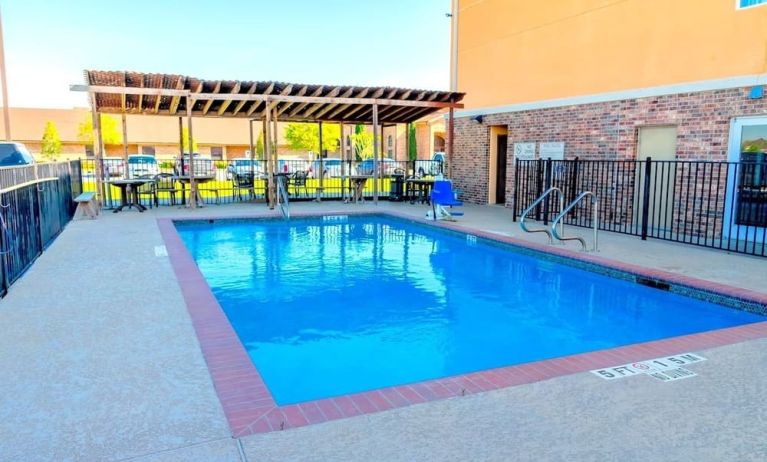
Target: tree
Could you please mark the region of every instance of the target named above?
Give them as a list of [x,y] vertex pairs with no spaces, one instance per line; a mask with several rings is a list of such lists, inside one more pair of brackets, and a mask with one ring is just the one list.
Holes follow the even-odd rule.
[[61,141],[55,124],[51,121],[47,121],[45,126],[41,144],[41,154],[47,159],[53,161],[56,159],[61,152]]
[[[184,153],[189,153],[189,134],[188,127],[182,127],[182,143]],[[198,145],[197,141],[193,136],[192,141],[192,153],[198,152]]]
[[[102,139],[104,144],[117,145],[122,143],[122,134],[120,129],[118,120],[105,114],[101,114],[101,123]],[[77,137],[79,141],[87,145],[93,146],[94,140],[93,120],[90,114],[87,114],[84,120],[79,124]]]
[[365,129],[364,125],[359,124],[355,126],[355,133],[350,136],[352,145],[354,149],[356,160],[359,161],[373,157],[373,135]]
[[263,132],[261,132],[258,136],[255,146],[255,154],[256,154],[255,158],[262,160],[264,159],[264,147]]
[[[320,153],[319,144],[319,131],[318,124],[314,123],[290,123],[286,125],[285,134],[285,138],[290,148],[296,150],[301,150],[310,151],[316,153]],[[340,126],[336,124],[323,124],[322,128],[323,144],[322,149],[328,151],[336,151],[338,147],[340,135]]]
[[408,159],[412,161],[417,160],[417,150],[416,133],[416,129],[415,125],[411,123],[412,124],[408,124],[409,128],[408,127],[409,146]]

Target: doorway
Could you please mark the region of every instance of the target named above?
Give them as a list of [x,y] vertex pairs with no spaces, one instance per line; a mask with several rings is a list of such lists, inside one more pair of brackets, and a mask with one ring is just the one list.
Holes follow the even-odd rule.
[[488,204],[494,204],[505,205],[506,199],[507,161],[507,126],[491,126],[489,136],[489,145],[487,201]]
[[767,227],[767,117],[745,117],[734,119],[731,126],[728,159],[731,163],[728,168],[728,182],[725,204],[725,235],[730,238],[747,241],[756,240],[757,235],[764,237]]
[[[676,160],[677,136],[677,126],[649,126],[639,128],[637,142],[637,161],[644,161],[649,156],[653,161],[650,179],[650,194],[648,202],[648,230],[664,231],[673,225],[673,201],[674,191],[670,190],[676,176],[676,165],[672,161]],[[644,183],[645,167],[643,163],[637,165],[635,175],[635,189],[633,224],[637,227],[641,226],[642,212],[644,205]]]
[[505,204],[506,200],[506,184],[507,162],[507,135],[498,135],[496,138],[496,150],[497,154],[496,173],[496,180],[495,203],[498,204]]

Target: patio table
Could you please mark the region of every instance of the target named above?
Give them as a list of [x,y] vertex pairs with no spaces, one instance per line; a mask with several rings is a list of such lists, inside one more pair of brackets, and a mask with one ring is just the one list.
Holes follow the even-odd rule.
[[[191,177],[188,175],[176,175],[171,178],[175,181],[179,181],[182,185],[182,199],[181,201],[182,205],[186,205],[186,185],[190,185]],[[215,175],[195,176],[194,179],[196,183],[203,184],[212,181],[216,179]],[[198,206],[204,206],[204,201],[202,197],[198,188],[196,192],[196,197],[198,202]]]
[[430,193],[435,181],[434,179],[416,178],[410,178],[405,180],[407,187],[406,196],[410,198],[410,204],[414,204],[418,200],[422,204],[430,204]]
[[111,179],[103,182],[117,187],[121,190],[121,205],[112,212],[117,213],[121,211],[125,208],[132,208],[134,205],[141,213],[147,209],[139,203],[138,191],[138,187],[144,184],[154,182],[153,178],[140,178],[135,179]]

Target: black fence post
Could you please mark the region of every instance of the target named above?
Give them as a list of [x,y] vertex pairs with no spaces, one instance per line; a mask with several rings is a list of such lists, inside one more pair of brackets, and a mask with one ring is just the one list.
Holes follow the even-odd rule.
[[[538,159],[536,163],[536,191],[535,195],[534,200],[541,196],[543,189],[544,165],[542,159]],[[541,216],[541,209],[540,204],[535,208],[535,220],[540,222]]]
[[642,216],[641,227],[641,240],[647,240],[649,215],[650,197],[651,176],[652,168],[652,162],[651,157],[647,157],[645,161],[644,175],[643,194]]
[[519,179],[520,174],[519,170],[520,168],[520,164],[519,159],[515,158],[514,167],[515,165],[514,182],[513,210],[513,221],[516,222],[517,220],[519,195],[520,186]]
[[[548,158],[545,162],[544,186],[543,190],[547,192],[552,185],[552,159]],[[548,225],[549,221],[550,201],[550,197],[547,197],[543,202],[543,221],[544,225]]]
[[[0,210],[0,262],[2,274],[2,279],[0,282],[0,296],[5,296],[9,288],[9,266],[8,262],[10,258],[10,242],[7,241],[7,235],[5,218],[2,214],[2,210]],[[0,202],[2,202],[2,196],[0,193]]]
[[[572,162],[572,167],[570,173],[570,182],[569,189],[567,192],[567,198],[565,201],[565,205],[569,204],[577,197],[578,193],[578,185],[579,163],[579,158],[577,155]],[[573,218],[577,212],[577,207],[574,207],[570,213]],[[562,190],[562,194],[566,193]]]

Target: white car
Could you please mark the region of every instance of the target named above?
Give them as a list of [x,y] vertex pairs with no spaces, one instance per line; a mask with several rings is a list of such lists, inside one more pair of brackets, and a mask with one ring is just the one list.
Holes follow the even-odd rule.
[[236,158],[231,160],[227,167],[226,174],[227,179],[230,180],[236,175],[249,175],[252,173],[257,177],[263,175],[263,167],[260,161],[247,158]]
[[123,177],[125,173],[125,162],[123,158],[119,157],[102,157],[103,167],[103,178],[118,177]]
[[[208,176],[211,177],[215,176],[215,165],[211,158],[203,157],[198,153],[193,153],[194,165],[194,172],[195,176],[200,177]],[[178,175],[189,176],[189,153],[184,153],[183,158],[176,158],[174,168],[174,173]]]
[[130,155],[128,158],[128,172],[129,178],[135,178],[145,176],[153,176],[159,174],[160,172],[159,166],[154,156],[148,155]]

